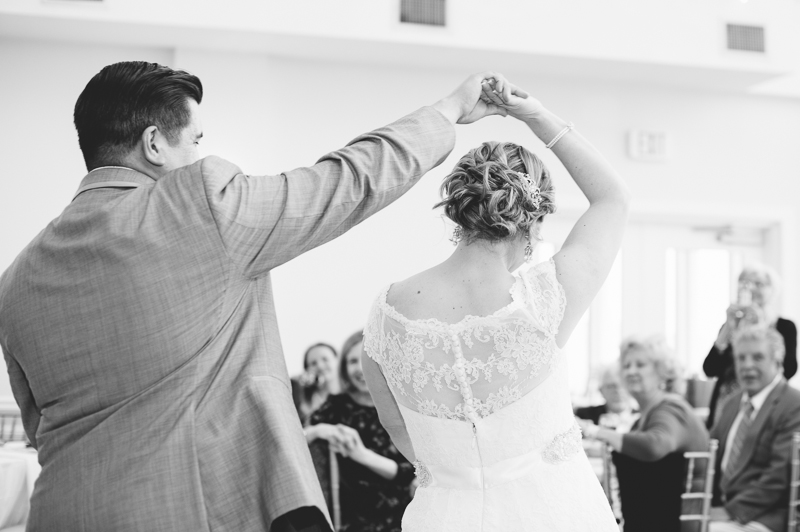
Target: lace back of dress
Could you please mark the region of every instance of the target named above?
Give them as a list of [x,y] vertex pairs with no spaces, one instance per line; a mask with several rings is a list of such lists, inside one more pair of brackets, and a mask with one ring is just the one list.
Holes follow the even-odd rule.
[[365,346],[369,355],[379,363],[397,402],[424,415],[468,421],[486,417],[521,398],[539,385],[552,373],[558,360],[555,338],[565,305],[564,293],[556,279],[554,263],[550,261],[536,266],[519,279],[512,291],[512,304],[487,317],[468,317],[456,324],[447,324],[434,320],[408,320],[385,302],[386,290],[379,296],[372,310],[365,333]]

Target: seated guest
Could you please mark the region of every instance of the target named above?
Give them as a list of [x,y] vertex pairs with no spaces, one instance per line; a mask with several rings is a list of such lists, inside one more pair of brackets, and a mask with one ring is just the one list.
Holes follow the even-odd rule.
[[303,362],[305,371],[298,377],[291,379],[292,393],[295,406],[303,426],[307,426],[310,415],[320,407],[327,399],[330,394],[339,393],[340,385],[337,373],[338,358],[335,348],[325,343],[318,343],[309,347],[305,352]]
[[[574,413],[578,418],[592,421],[596,425],[601,425],[612,428],[617,427],[620,423],[620,419],[630,417],[632,410],[630,397],[622,386],[620,380],[619,365],[615,364],[604,369],[601,374],[599,390],[604,400],[604,404],[577,408]],[[603,417],[603,423],[600,422]]]
[[665,392],[679,395],[686,398],[687,389],[686,380],[683,376],[683,371],[680,365],[674,360],[667,370],[664,381],[663,388]]
[[717,474],[715,480],[715,503],[725,505],[712,510],[712,521],[709,530],[715,532],[782,532],[787,529],[791,441],[793,432],[800,431],[800,391],[789,386],[783,376],[784,338],[773,327],[755,325],[736,330],[732,342],[736,375],[741,389],[723,407],[710,435],[720,441],[720,452],[717,457]]
[[380,423],[377,412],[366,384],[361,365],[361,356],[363,348],[363,331],[358,331],[346,341],[341,353],[340,374],[344,393],[329,396],[323,405],[311,415],[310,424],[305,431],[309,443],[318,438],[325,439],[339,455],[341,516],[342,520],[342,530],[349,532],[400,532],[402,516],[411,499],[410,485],[414,479],[414,468],[399,452],[392,443],[388,434]]
[[[613,461],[616,467],[625,532],[678,532],[682,529],[679,517],[681,513],[681,494],[684,490],[686,470],[683,453],[687,451],[703,451],[708,449],[708,433],[703,423],[693,412],[691,407],[681,396],[666,392],[664,388],[673,371],[674,363],[670,352],[662,338],[652,337],[645,339],[630,338],[621,345],[620,367],[624,385],[638,403],[641,413],[640,417],[627,434],[585,423],[583,427],[586,435],[606,442],[614,448]],[[698,467],[695,473],[697,480],[702,479],[705,467]]]

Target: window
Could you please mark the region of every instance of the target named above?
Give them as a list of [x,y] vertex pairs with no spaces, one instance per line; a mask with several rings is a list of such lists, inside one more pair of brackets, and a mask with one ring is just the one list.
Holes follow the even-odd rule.
[[[767,260],[771,255],[768,234],[773,228],[694,227],[686,222],[674,220],[655,222],[629,222],[622,248],[600,292],[576,328],[564,349],[570,368],[571,392],[577,403],[595,399],[599,369],[618,361],[620,343],[623,338],[632,334],[641,335],[663,334],[673,349],[686,377],[703,376],[702,364],[725,318],[725,310],[735,296],[738,275],[745,264]],[[534,250],[534,262],[547,261],[561,246],[576,220],[559,214],[546,221],[543,228],[544,241]]]

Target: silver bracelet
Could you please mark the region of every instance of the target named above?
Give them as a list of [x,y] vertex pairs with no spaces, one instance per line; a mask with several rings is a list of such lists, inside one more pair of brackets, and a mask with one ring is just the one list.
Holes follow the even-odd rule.
[[574,128],[574,124],[570,121],[567,126],[563,129],[547,144],[546,144],[545,148],[550,149],[565,135]]

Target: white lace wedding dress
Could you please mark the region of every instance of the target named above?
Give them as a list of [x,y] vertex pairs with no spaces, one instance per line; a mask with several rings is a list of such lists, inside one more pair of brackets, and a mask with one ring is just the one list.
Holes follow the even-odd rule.
[[416,456],[420,485],[402,520],[404,532],[532,531],[567,532],[594,531],[619,531],[598,480],[582,448],[580,431],[574,420],[570,400],[567,366],[554,340],[567,302],[552,260],[540,264],[518,277],[511,289],[512,303],[486,317],[469,316],[452,325],[434,319],[408,320],[386,302],[388,286],[375,301],[365,332],[365,350],[380,366],[399,409]]

